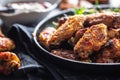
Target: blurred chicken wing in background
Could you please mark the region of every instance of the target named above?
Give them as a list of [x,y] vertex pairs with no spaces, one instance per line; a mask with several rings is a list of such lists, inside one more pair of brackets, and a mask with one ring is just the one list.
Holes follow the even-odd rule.
[[15,49],[15,44],[13,40],[7,37],[3,34],[1,30],[0,31],[0,73],[5,75],[9,75],[10,74],[16,70],[20,68],[20,60],[16,54],[12,52],[9,52],[14,49]]
[[16,54],[11,52],[0,52],[0,73],[7,75],[13,72],[19,68],[20,66],[20,61]]

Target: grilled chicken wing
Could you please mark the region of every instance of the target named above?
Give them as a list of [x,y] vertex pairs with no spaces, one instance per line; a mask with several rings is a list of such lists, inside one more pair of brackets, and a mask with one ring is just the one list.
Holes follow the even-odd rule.
[[103,23],[109,27],[110,28],[120,28],[120,13],[108,12],[104,12],[106,13],[100,13],[94,14],[86,15],[86,19],[84,25],[88,27],[89,25],[89,27],[96,24]]
[[65,23],[60,26],[56,31],[57,32],[54,32],[50,40],[50,45],[60,45],[60,44],[62,41],[70,39],[72,36],[78,29],[83,28],[84,19],[85,19],[83,15],[77,15],[69,17],[67,21],[65,21]]
[[107,26],[101,23],[101,24],[91,26],[91,27],[87,29],[87,30],[84,34],[82,38],[81,37],[75,46],[74,49],[74,53],[81,57],[82,58],[88,58],[89,55],[92,54],[93,51],[97,51],[100,50],[101,46],[105,44],[107,40]]
[[120,39],[112,38],[114,39],[109,40],[109,41],[106,45],[106,46],[103,50],[101,55],[98,57],[97,62],[102,63],[110,62],[108,63],[112,62],[116,62],[120,61]]
[[15,48],[15,44],[14,43],[11,39],[4,37],[0,37],[0,51],[6,51],[11,50]]
[[0,73],[7,75],[11,73],[20,67],[20,61],[18,57],[16,56],[17,55],[11,52],[0,52]]

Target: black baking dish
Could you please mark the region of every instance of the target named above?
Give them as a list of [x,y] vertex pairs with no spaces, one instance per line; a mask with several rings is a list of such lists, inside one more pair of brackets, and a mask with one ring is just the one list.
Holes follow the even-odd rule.
[[82,62],[68,59],[57,56],[53,54],[48,51],[43,47],[41,46],[37,38],[40,32],[46,27],[54,25],[52,23],[52,21],[57,21],[58,18],[64,16],[64,14],[71,15],[75,14],[74,13],[74,11],[72,10],[65,10],[67,11],[63,11],[49,18],[47,18],[40,22],[39,23],[36,27],[33,33],[33,37],[35,44],[37,47],[39,51],[37,55],[38,57],[38,55],[46,57],[46,59],[47,59],[51,62],[52,62],[58,66],[63,67],[65,67],[67,70],[68,68],[71,69],[75,70],[74,69],[78,71],[81,70],[85,70],[100,71],[108,71],[115,70],[119,70],[120,64],[120,63],[106,63],[108,64],[104,63],[94,63]]

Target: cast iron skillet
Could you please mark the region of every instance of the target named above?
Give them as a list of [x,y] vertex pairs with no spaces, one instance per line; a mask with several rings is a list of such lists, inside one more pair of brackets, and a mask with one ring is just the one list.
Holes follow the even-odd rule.
[[43,21],[39,22],[39,23],[35,28],[34,32],[33,33],[34,36],[33,37],[35,43],[37,47],[40,51],[39,53],[38,51],[38,54],[44,56],[51,61],[57,65],[57,66],[64,67],[67,69],[69,68],[70,69],[74,69],[78,71],[79,70],[85,70],[89,71],[87,70],[92,71],[90,70],[95,71],[106,71],[110,70],[108,71],[112,70],[110,71],[116,70],[120,70],[120,63],[94,63],[82,62],[68,59],[55,55],[46,50],[45,48],[41,46],[37,38],[39,34],[45,27],[49,27],[53,26],[52,22],[55,21],[57,21],[59,17],[61,17],[65,15],[63,14],[72,15],[74,14],[73,10],[65,10],[67,11],[63,11],[51,17],[47,18],[46,17]]

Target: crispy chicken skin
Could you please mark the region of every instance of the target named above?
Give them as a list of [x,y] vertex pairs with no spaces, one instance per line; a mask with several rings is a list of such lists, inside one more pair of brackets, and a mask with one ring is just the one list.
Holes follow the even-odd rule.
[[20,61],[16,54],[11,52],[0,52],[0,73],[7,75],[11,73],[20,67]]
[[107,63],[116,62],[120,61],[120,39],[114,38],[110,40],[109,41],[106,45],[106,47],[102,50],[102,54],[99,55],[97,61],[97,62],[102,63]]
[[108,32],[108,39],[116,38],[120,38],[120,28],[116,29],[110,29]]
[[73,34],[79,29],[85,27],[83,26],[84,20],[85,19],[83,15],[77,15],[69,17],[67,21],[65,21],[65,23],[60,26],[53,34],[50,40],[50,45],[60,45],[60,44],[62,41],[70,39]]
[[75,35],[68,40],[68,43],[72,46],[74,47],[75,45],[78,41],[84,34],[87,29],[88,28],[81,28],[83,29],[78,29],[80,30],[76,31]]
[[4,51],[13,50],[15,48],[15,44],[14,43],[11,39],[4,37],[0,37],[0,51]]
[[39,38],[37,38],[41,41],[40,42],[45,48],[49,49],[49,42],[50,38],[52,35],[56,30],[56,29],[52,27],[48,27],[46,28],[39,34]]
[[81,37],[75,46],[74,49],[74,53],[81,57],[82,58],[88,58],[89,56],[90,55],[91,55],[93,51],[97,51],[100,50],[101,46],[103,46],[107,41],[107,26],[101,23],[101,24],[94,25],[87,29],[87,30],[84,34],[82,38]]
[[71,37],[72,37],[72,36],[75,32],[81,28],[85,27],[83,26],[87,27],[91,27],[90,26],[102,23],[104,24],[109,28],[120,28],[120,13],[108,12],[102,12],[104,13],[99,13],[87,15],[77,15],[69,17],[67,21],[58,28],[57,30],[52,36],[50,40],[50,44],[53,45],[59,45],[62,41],[67,40]]
[[104,13],[100,13],[94,14],[86,15],[86,19],[84,25],[88,27],[89,25],[89,27],[96,24],[103,23],[109,27],[107,28],[120,28],[120,13],[108,12],[102,12]]

